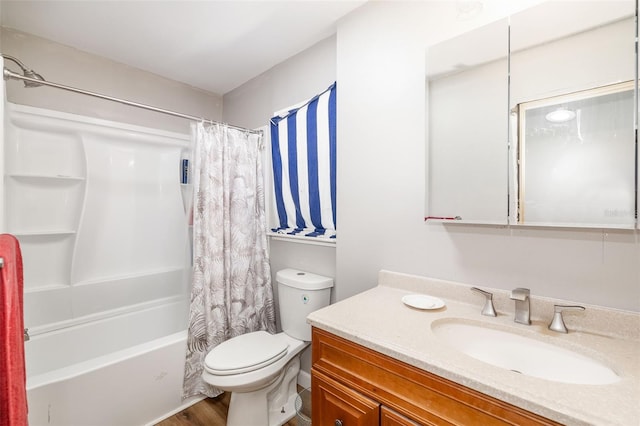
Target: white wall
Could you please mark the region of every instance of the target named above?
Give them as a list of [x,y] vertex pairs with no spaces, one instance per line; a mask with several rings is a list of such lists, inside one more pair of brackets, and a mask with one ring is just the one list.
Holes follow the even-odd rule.
[[[308,99],[323,91],[336,80],[336,36],[326,39],[264,73],[225,95],[223,121],[250,128],[257,128],[267,125],[274,112]],[[335,247],[312,245],[270,239],[270,262],[276,300],[278,296],[275,275],[277,271],[286,268],[292,268],[304,270],[336,279]],[[302,357],[302,370],[310,372],[310,351],[306,350]],[[338,86],[338,99],[341,90]],[[277,315],[279,328],[279,309]],[[331,297],[335,299],[335,290]]]
[[[132,101],[196,116],[219,120],[222,113],[222,97],[175,81],[38,37],[3,27],[0,36],[2,43],[2,53],[15,57],[50,81]],[[185,133],[189,133],[189,121],[104,100],[47,87],[25,89],[20,81],[7,81],[7,98],[10,102],[132,124]],[[19,67],[10,61],[5,61],[5,66],[19,73]]]
[[[539,1],[486,3],[483,15],[472,19],[457,19],[456,2],[371,2],[353,12],[339,23],[336,44],[329,39],[283,63],[226,95],[224,99],[224,121],[250,127],[262,126],[273,111],[307,98],[333,81],[332,67],[335,62],[338,90],[338,217],[339,235],[336,254],[334,298],[343,299],[376,285],[378,270],[385,269],[463,282],[474,285],[510,289],[519,286],[530,287],[533,294],[632,310],[640,310],[640,245],[637,233],[622,231],[514,228],[491,226],[425,224],[423,220],[425,191],[425,51],[428,46],[514,12],[506,10],[505,6],[523,8]],[[311,248],[292,243],[274,242],[271,247],[273,270],[289,265],[332,276],[330,248]]]
[[[224,104],[223,121],[250,128],[256,128],[267,125],[274,112],[308,99],[321,92],[336,80],[336,39],[334,35],[322,41],[230,92],[224,96]],[[281,268],[295,268],[335,278],[335,248],[282,241],[270,241],[270,251],[272,274],[275,284],[275,273]],[[338,87],[338,98],[340,95],[340,87]]]
[[337,298],[342,299],[376,285],[376,272],[385,269],[428,276],[482,286],[510,289],[520,286],[531,288],[533,294],[632,310],[640,310],[640,244],[637,232],[569,229],[527,229],[487,226],[423,224],[425,160],[425,105],[425,47],[470,27],[481,25],[480,19],[469,21],[456,20],[455,2],[372,2],[357,10],[341,22],[338,28],[337,57],[338,109],[338,218],[340,237],[337,249]]
[[249,128],[257,128],[268,124],[274,112],[308,99],[323,91],[336,80],[336,37],[332,36],[317,43],[313,46],[224,95],[223,118],[225,122]]

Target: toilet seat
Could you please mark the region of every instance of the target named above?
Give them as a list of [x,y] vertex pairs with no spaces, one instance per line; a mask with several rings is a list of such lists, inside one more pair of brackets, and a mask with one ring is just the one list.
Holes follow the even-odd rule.
[[285,356],[289,346],[286,340],[279,338],[279,335],[273,335],[265,331],[257,331],[238,336],[222,343],[209,352],[205,358],[204,363],[204,369],[211,374],[223,376],[245,373],[257,370],[273,363]]

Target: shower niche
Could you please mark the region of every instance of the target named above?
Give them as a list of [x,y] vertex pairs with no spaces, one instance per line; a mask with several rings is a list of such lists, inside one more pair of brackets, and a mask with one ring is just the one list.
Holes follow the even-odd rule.
[[13,234],[19,239],[23,253],[25,322],[32,336],[86,321],[128,312],[186,296],[186,283],[188,259],[187,221],[180,178],[180,153],[189,147],[189,136],[13,104],[5,104],[4,149],[4,231]]

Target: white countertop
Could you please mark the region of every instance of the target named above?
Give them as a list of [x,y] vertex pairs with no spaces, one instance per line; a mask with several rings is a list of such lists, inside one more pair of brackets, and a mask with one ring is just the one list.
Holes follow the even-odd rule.
[[[482,287],[494,293],[494,302],[498,317],[481,316],[480,312],[484,302],[484,297],[470,290],[468,285],[381,270],[377,287],[312,313],[307,320],[312,325],[376,351],[553,420],[570,425],[640,425],[640,313],[622,311],[583,304],[585,311],[564,313],[565,321],[570,331],[566,334],[549,331],[547,327],[552,317],[554,304],[576,304],[571,302],[531,296],[531,326],[513,323],[514,302],[509,299],[509,292]],[[433,332],[431,326],[434,321],[455,318],[461,321],[483,322],[490,326],[508,327],[511,331],[584,354],[603,363],[613,369],[621,378],[620,382],[604,385],[567,384],[523,375],[479,361],[449,346]],[[403,296],[412,293],[428,294],[443,299],[447,306],[436,310],[420,310],[406,306],[401,300]]]

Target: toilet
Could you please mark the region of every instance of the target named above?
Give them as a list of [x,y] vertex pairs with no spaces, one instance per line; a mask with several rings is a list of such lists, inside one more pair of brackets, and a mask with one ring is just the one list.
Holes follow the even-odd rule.
[[330,304],[330,292],[334,282],[331,278],[293,269],[285,269],[277,272],[276,276],[282,332],[274,334],[263,331],[252,332],[235,337],[220,344],[210,351],[204,359],[203,380],[217,388],[231,393],[226,426],[280,426],[295,416],[294,404],[297,394],[297,378],[300,368],[300,354],[311,343],[311,328],[305,318],[312,312]]

